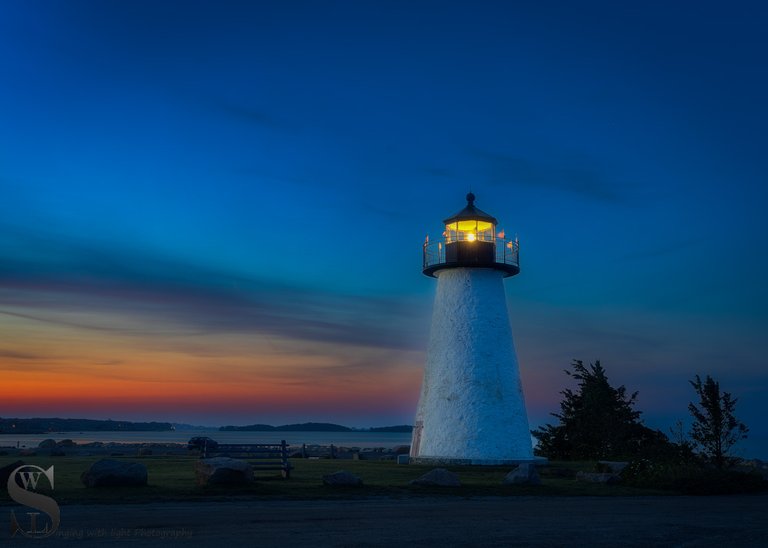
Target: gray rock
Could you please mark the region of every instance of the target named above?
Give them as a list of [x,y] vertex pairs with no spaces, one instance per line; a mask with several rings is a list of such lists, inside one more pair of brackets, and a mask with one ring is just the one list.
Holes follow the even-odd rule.
[[503,484],[507,485],[512,484],[520,484],[539,485],[541,484],[541,480],[534,464],[530,463],[522,463],[516,467],[516,468],[509,472],[503,481]]
[[198,485],[227,485],[244,484],[253,482],[254,476],[252,466],[247,462],[243,460],[226,457],[216,457],[197,461],[195,467],[195,472]]
[[147,485],[147,469],[145,465],[138,463],[119,461],[108,459],[103,459],[96,462],[86,471],[81,476],[82,483],[87,487],[141,486]]
[[457,487],[461,486],[458,476],[454,473],[442,468],[437,468],[430,471],[419,478],[410,482],[411,485],[426,486]]
[[578,472],[576,476],[577,481],[596,483],[615,484],[620,483],[620,478],[618,475],[611,473],[594,473]]
[[337,487],[358,487],[363,485],[362,479],[349,472],[341,470],[331,474],[323,476],[323,484],[325,485]]
[[47,439],[42,441],[38,444],[38,448],[45,449],[51,449],[56,448],[56,441],[53,439]]

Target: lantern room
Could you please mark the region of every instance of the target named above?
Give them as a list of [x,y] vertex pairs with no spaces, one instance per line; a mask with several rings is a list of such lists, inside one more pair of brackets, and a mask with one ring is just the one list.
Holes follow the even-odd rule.
[[494,217],[482,211],[474,205],[475,195],[471,192],[466,196],[467,204],[465,208],[443,221],[445,228],[442,241],[430,243],[427,237],[424,246],[424,274],[434,277],[437,271],[444,268],[469,267],[479,267],[494,268],[504,271],[508,277],[519,273],[517,242],[505,240],[503,231],[497,234],[496,229],[498,222]]

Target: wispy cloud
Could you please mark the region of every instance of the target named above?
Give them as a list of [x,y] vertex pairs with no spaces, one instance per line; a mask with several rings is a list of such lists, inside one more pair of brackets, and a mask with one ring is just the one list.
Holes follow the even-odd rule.
[[17,360],[36,360],[46,357],[41,355],[23,352],[19,352],[5,349],[0,349],[0,358],[7,358]]
[[[15,312],[4,309],[0,309],[0,314],[8,316],[41,322],[89,330],[102,331],[124,332],[124,329],[102,325],[95,323],[86,323],[67,320],[59,317],[54,317],[37,314],[27,314]],[[0,304],[2,300],[0,297]]]
[[21,258],[0,248],[0,257],[5,267],[0,273],[0,305],[3,313],[23,318],[100,331],[123,331],[135,334],[136,324],[118,322],[106,324],[83,320],[84,313],[95,312],[116,316],[141,316],[152,320],[145,328],[149,336],[155,331],[161,319],[169,324],[204,333],[259,333],[303,340],[388,348],[411,348],[418,345],[411,318],[418,317],[417,307],[407,299],[346,294],[298,287],[267,279],[250,279],[224,272],[218,272],[134,250],[107,249],[74,241],[49,242],[28,238],[23,243],[29,254]]
[[603,168],[596,162],[582,156],[557,155],[546,162],[540,162],[521,156],[506,155],[475,148],[470,151],[472,155],[484,162],[489,182],[493,184],[502,184],[521,185],[568,192],[593,200],[605,202],[620,202],[624,198],[622,185],[605,174]]
[[109,366],[120,365],[124,363],[124,361],[122,360],[113,359],[111,360],[106,360],[98,361],[94,362],[95,365],[102,366]]

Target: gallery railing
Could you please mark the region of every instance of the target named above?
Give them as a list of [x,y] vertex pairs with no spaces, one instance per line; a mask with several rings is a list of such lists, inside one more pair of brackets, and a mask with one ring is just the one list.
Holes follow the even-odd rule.
[[[519,269],[519,243],[515,240],[510,240],[496,237],[493,241],[495,248],[495,261],[497,266],[505,266]],[[423,270],[434,270],[442,265],[451,266],[455,266],[454,263],[446,259],[446,243],[442,241],[435,242],[425,242],[423,246]],[[488,242],[477,241],[478,244],[483,245]],[[466,242],[469,246],[476,242]],[[506,268],[503,270],[510,270]]]

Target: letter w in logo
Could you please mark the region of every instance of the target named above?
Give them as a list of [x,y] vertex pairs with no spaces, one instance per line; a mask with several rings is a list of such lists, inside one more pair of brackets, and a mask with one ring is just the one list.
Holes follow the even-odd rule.
[[33,490],[37,488],[37,484],[42,472],[27,471],[29,472],[19,472],[18,475],[21,479],[24,489],[29,490],[31,485],[31,487]]

